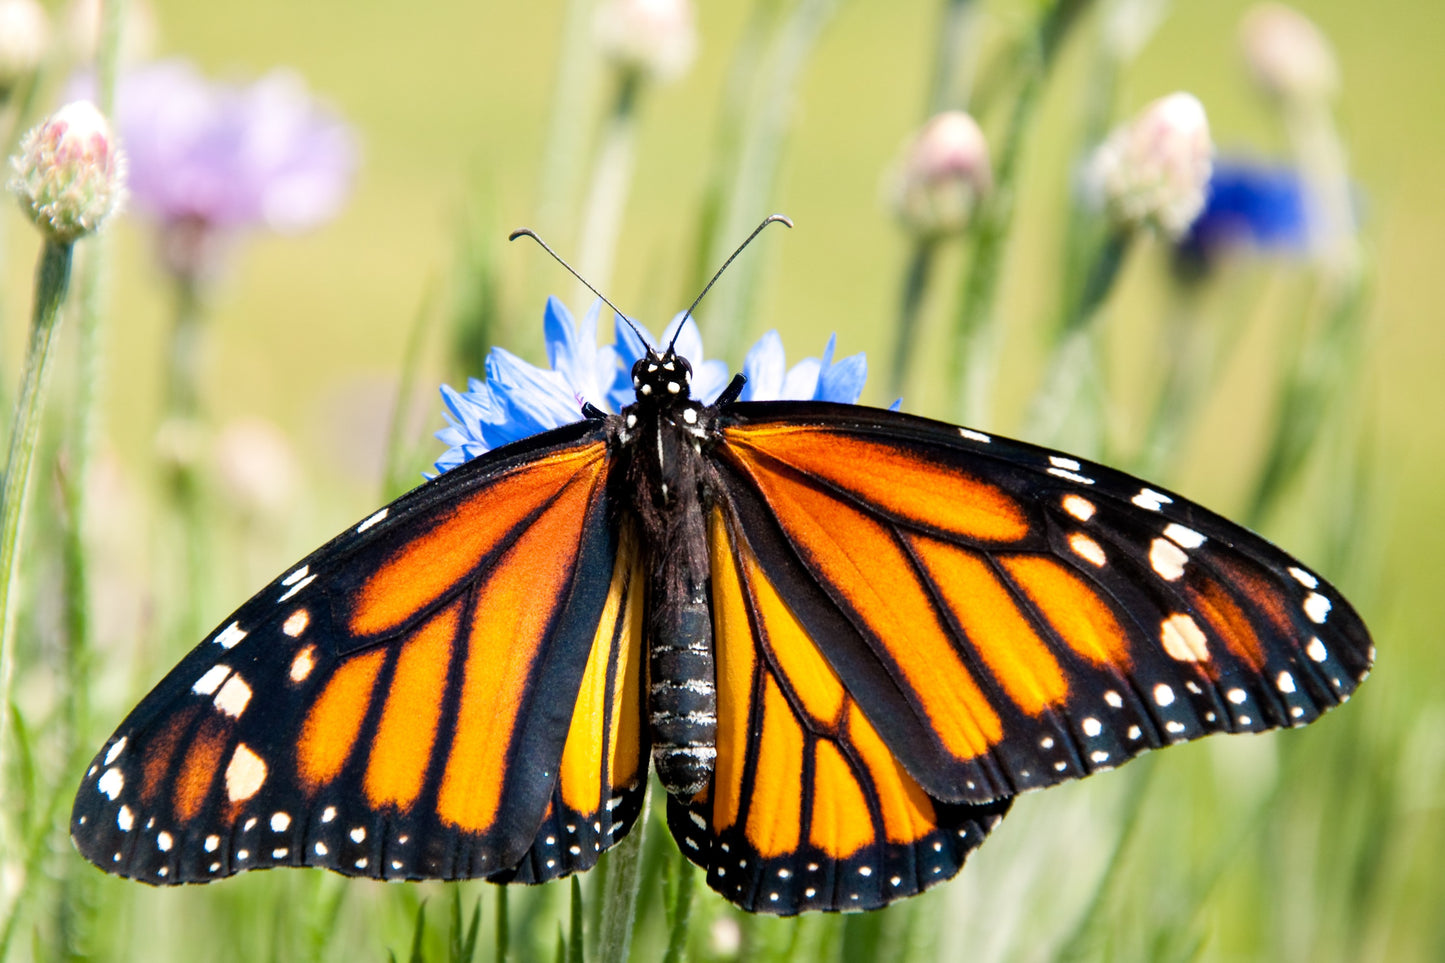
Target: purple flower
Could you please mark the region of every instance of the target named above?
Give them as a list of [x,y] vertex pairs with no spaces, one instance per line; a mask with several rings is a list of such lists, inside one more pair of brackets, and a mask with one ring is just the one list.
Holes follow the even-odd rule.
[[296,74],[278,69],[247,85],[212,83],[184,60],[169,60],[137,69],[121,79],[117,101],[118,128],[130,159],[130,189],[135,207],[159,222],[168,266],[184,277],[204,273],[217,242],[253,227],[291,233],[314,227],[336,215],[346,199],[358,157],[354,132],[335,114],[314,101]]
[[[728,383],[728,367],[720,360],[704,360],[702,339],[694,319],[676,316],[658,341],[642,328],[646,341],[619,318],[616,323],[615,345],[596,347],[597,305],[578,322],[557,298],[549,298],[544,317],[544,331],[551,370],[539,368],[500,348],[493,348],[486,361],[486,380],[470,379],[466,393],[442,385],[447,427],[436,434],[449,448],[434,464],[439,474],[494,448],[580,419],[584,402],[615,413],[636,400],[629,376],[633,364],[645,354],[647,342],[662,348],[677,334],[676,350],[693,365],[692,396],[711,404]],[[741,397],[745,400],[821,400],[856,404],[867,372],[862,352],[834,363],[834,337],[830,337],[822,358],[806,358],[788,370],[780,336],[772,330],[749,351],[743,370],[749,380]]]

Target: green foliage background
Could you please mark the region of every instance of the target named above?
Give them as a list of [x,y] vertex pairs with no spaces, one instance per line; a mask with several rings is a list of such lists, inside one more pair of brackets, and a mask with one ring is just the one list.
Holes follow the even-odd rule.
[[[1338,116],[1358,186],[1373,273],[1364,339],[1306,471],[1266,522],[1266,533],[1322,567],[1360,606],[1379,647],[1378,670],[1351,705],[1303,731],[1192,744],[1082,783],[1025,798],[955,882],[878,915],[784,921],[740,917],[696,881],[686,947],[692,959],[1205,960],[1427,960],[1445,958],[1445,702],[1442,670],[1445,408],[1445,273],[1438,264],[1445,231],[1445,64],[1439,8],[1426,0],[1311,0],[1299,4],[1336,42],[1345,78]],[[194,57],[209,73],[247,75],[290,64],[360,129],[365,154],[353,201],[338,221],[302,238],[258,237],[244,245],[214,295],[202,402],[213,425],[255,415],[275,423],[297,450],[303,483],[279,516],[246,520],[211,493],[215,538],[199,613],[210,626],[289,562],[376,506],[384,495],[383,448],[409,338],[420,323],[423,348],[404,422],[404,477],[412,479],[441,450],[428,435],[442,424],[434,386],[480,372],[453,351],[467,305],[494,303],[494,340],[540,361],[542,297],[553,291],[581,310],[574,285],[530,246],[504,244],[506,229],[532,223],[568,250],[583,189],[551,200],[565,213],[556,225],[539,224],[539,162],[553,114],[564,5],[364,0],[262,0],[232,4],[157,2],[163,51]],[[864,400],[886,404],[882,385],[908,243],[881,202],[880,177],[924,117],[939,2],[840,0],[802,71],[774,189],[749,219],[784,210],[798,229],[772,232],[749,253],[758,280],[741,338],[703,326],[712,343],[746,344],[776,326],[794,358],[813,352],[836,330],[842,354],[866,349],[876,375]],[[58,843],[20,918],[12,955],[49,959],[406,959],[418,931],[425,959],[446,959],[455,892],[466,917],[481,900],[480,959],[496,958],[500,892],[484,885],[385,886],[308,872],[260,873],[214,886],[159,891],[99,876]],[[171,293],[153,258],[145,223],[127,217],[114,227],[104,354],[101,461],[107,487],[95,505],[98,645],[90,698],[94,745],[193,640],[167,636],[165,612],[180,604],[155,451]],[[608,296],[657,328],[693,296],[699,210],[717,158],[728,67],[753,9],[791,9],[787,0],[701,5],[699,61],[679,83],[648,90],[640,109],[635,171]],[[1274,385],[1290,356],[1309,282],[1288,262],[1240,265],[1206,303],[1210,323],[1241,322],[1245,332],[1167,484],[1226,514],[1240,514],[1273,417]],[[1017,433],[1044,366],[1038,330],[1059,299],[1059,248],[1075,159],[1074,129],[1096,29],[1088,19],[1063,53],[1029,143],[997,313],[1006,336],[993,431]],[[1220,148],[1287,157],[1277,117],[1248,86],[1237,51],[1238,0],[1181,0],[1120,86],[1119,118],[1177,88],[1201,97]],[[1131,256],[1103,320],[1114,393],[1107,426],[1118,452],[1136,448],[1159,365],[1154,336],[1171,297],[1163,252],[1148,243]],[[904,392],[907,409],[948,416],[952,399],[933,348],[945,338],[963,247],[955,244],[925,305],[922,364]],[[508,894],[509,959],[552,959],[571,921],[567,883]],[[18,216],[6,213],[1,302],[5,383],[17,378],[36,242]],[[644,890],[633,959],[661,958],[681,860],[657,833],[644,848]],[[602,66],[589,60],[572,128],[584,173],[610,88]],[[57,572],[45,560],[57,526],[32,524],[33,632],[44,633]],[[1028,0],[985,3],[995,34],[1017,33],[1036,11]],[[36,655],[22,656],[22,684],[63,686]],[[595,937],[595,879],[583,882],[585,949]],[[9,774],[4,803],[28,806],[39,789]],[[61,371],[54,398],[73,394],[74,372]]]

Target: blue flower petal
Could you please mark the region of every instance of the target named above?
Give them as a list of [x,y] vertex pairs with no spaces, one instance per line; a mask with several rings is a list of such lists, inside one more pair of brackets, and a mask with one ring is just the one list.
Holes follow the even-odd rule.
[[1196,262],[1207,263],[1230,248],[1251,245],[1264,250],[1293,251],[1303,250],[1309,244],[1309,226],[1305,188],[1301,177],[1294,169],[1251,162],[1222,160],[1216,162],[1212,173],[1205,207],[1179,245],[1180,255]]
[[747,380],[741,395],[741,400],[758,400],[762,398],[782,398],[783,386],[786,369],[786,359],[781,337],[775,329],[764,334],[750,350],[744,360],[743,373]]

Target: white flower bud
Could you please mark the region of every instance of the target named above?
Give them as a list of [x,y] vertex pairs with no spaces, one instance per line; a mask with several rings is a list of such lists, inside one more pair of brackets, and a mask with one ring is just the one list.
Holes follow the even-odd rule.
[[1113,224],[1124,229],[1151,228],[1174,240],[1182,236],[1203,209],[1212,168],[1212,145],[1206,113],[1198,98],[1182,91],[1152,102],[1134,121],[1114,131],[1092,157],[1086,179]]
[[6,96],[21,82],[33,74],[46,54],[49,42],[49,24],[43,8],[34,0],[0,0],[0,98]]
[[640,72],[660,80],[668,80],[681,76],[692,63],[696,50],[696,37],[693,8],[689,0],[609,0],[596,10],[596,35],[603,54],[624,70]]
[[1247,12],[1240,24],[1240,42],[1246,62],[1257,83],[1270,96],[1287,103],[1327,102],[1337,93],[1340,83],[1339,68],[1329,41],[1316,24],[1290,6],[1272,2],[1257,5]]
[[931,118],[909,143],[895,175],[893,206],[898,217],[909,229],[923,236],[935,237],[959,232],[966,226],[979,199],[987,194],[993,185],[988,145],[980,128],[971,116],[961,111],[946,111]]
[[90,101],[77,101],[66,105],[23,137],[20,152],[11,162],[15,175],[9,185],[30,217],[53,242],[69,243],[93,231],[119,206],[124,194],[125,159],[105,118]]

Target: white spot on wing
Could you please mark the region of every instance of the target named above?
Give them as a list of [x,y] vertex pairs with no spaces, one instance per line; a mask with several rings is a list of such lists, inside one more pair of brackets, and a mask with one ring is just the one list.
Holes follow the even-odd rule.
[[209,853],[214,852],[218,849],[220,840],[218,835],[208,835],[204,841],[204,850]]
[[382,508],[367,518],[358,525],[356,529],[357,534],[361,534],[382,521],[386,518],[389,512],[389,508]]
[[314,844],[314,851],[317,856],[327,856],[329,851],[325,843],[319,841]]
[[335,818],[337,811],[334,806],[327,806],[324,810],[321,816],[321,823],[329,823]]
[[157,836],[157,848],[164,853],[170,851],[173,845],[173,838],[168,832],[162,831]]
[[310,584],[317,577],[314,575],[308,575],[293,585],[282,595],[278,598],[278,602],[284,602],[288,600]]
[[1175,695],[1172,689],[1168,684],[1160,683],[1154,687],[1153,693],[1155,701],[1159,706],[1164,707],[1171,705],[1175,700]]
[[1323,662],[1327,659],[1328,655],[1326,648],[1318,637],[1312,637],[1306,648],[1307,653],[1311,659],[1317,662]]
[[1104,695],[1105,702],[1110,706],[1114,708],[1121,708],[1123,705],[1123,700],[1119,693],[1113,690],[1107,690]]
[[980,443],[991,443],[991,437],[984,433],[969,428],[959,427],[957,430],[961,437]]
[[1164,504],[1172,503],[1173,498],[1145,487],[1131,499],[1132,503],[1138,507],[1152,511],[1159,511]]
[[1309,589],[1314,589],[1318,587],[1319,581],[1314,575],[1298,567],[1291,566],[1288,571],[1300,584]]
[[1198,532],[1177,523],[1170,523],[1164,530],[1164,535],[1172,540],[1182,547],[1188,549],[1194,549],[1199,547],[1206,541],[1205,536]]
[[1151,540],[1150,563],[1155,572],[1167,581],[1175,581],[1182,577],[1189,556],[1172,541],[1162,537]]
[[230,668],[224,664],[218,663],[206,671],[192,686],[192,692],[201,695],[214,695],[221,684],[231,672]]
[[239,718],[244,711],[253,692],[239,674],[233,674],[225,683],[215,697],[214,704],[218,710],[233,718]]
[[124,749],[128,738],[123,736],[114,743],[107,752],[102,763],[107,766],[111,765],[119,756]]
[[1232,703],[1238,705],[1243,704],[1247,699],[1247,693],[1242,688],[1233,688],[1226,693],[1227,699]]
[[1089,521],[1095,513],[1096,509],[1093,503],[1083,497],[1073,494],[1067,494],[1062,500],[1062,505],[1065,511],[1080,521],[1085,522]]
[[286,620],[282,627],[285,634],[294,638],[300,636],[309,623],[309,612],[303,607],[293,612]]
[[290,668],[290,677],[292,681],[298,683],[306,679],[314,667],[315,663],[314,659],[315,647],[308,645],[296,653]]
[[1293,694],[1296,690],[1296,686],[1293,677],[1288,671],[1281,671],[1278,676],[1276,681],[1277,687],[1281,693],[1288,694]]
[[359,844],[365,840],[366,834],[364,827],[356,827],[350,831],[349,835],[352,841]]
[[1332,607],[1330,599],[1316,592],[1307,596],[1303,604],[1303,608],[1309,619],[1317,624],[1324,623]]
[[243,801],[253,796],[262,787],[267,775],[267,766],[260,756],[243,743],[238,743],[225,772],[225,783],[229,800],[234,803]]
[[1056,467],[1050,467],[1047,471],[1052,475],[1081,484],[1087,485],[1091,485],[1095,484],[1095,480],[1072,471]]
[[113,801],[117,798],[124,787],[124,776],[118,768],[110,768],[103,773],[97,782],[97,787],[99,791]]
[[1176,661],[1195,662],[1207,661],[1209,657],[1206,637],[1190,615],[1183,613],[1176,613],[1163,620],[1161,624],[1161,643],[1167,654]]
[[238,622],[233,621],[215,636],[214,641],[225,649],[231,649],[246,637],[248,633],[241,629]]
[[1049,460],[1052,466],[1063,469],[1076,472],[1080,470],[1081,464],[1076,460],[1072,458],[1055,455],[1050,455]]
[[282,585],[287,586],[292,586],[307,576],[309,569],[309,565],[304,565],[299,568],[288,575],[282,580]]
[[278,811],[272,815],[270,822],[270,826],[273,831],[278,833],[286,831],[289,827],[291,822],[289,814]]
[[1088,717],[1082,720],[1081,728],[1085,735],[1091,737],[1097,737],[1102,731],[1102,725],[1096,718]]
[[1079,556],[1097,567],[1104,567],[1107,563],[1107,558],[1102,547],[1090,537],[1081,533],[1072,533],[1068,539],[1071,549]]
[[117,826],[124,832],[128,832],[133,828],[134,822],[134,817],[133,813],[128,806],[122,805],[119,809],[117,815]]

